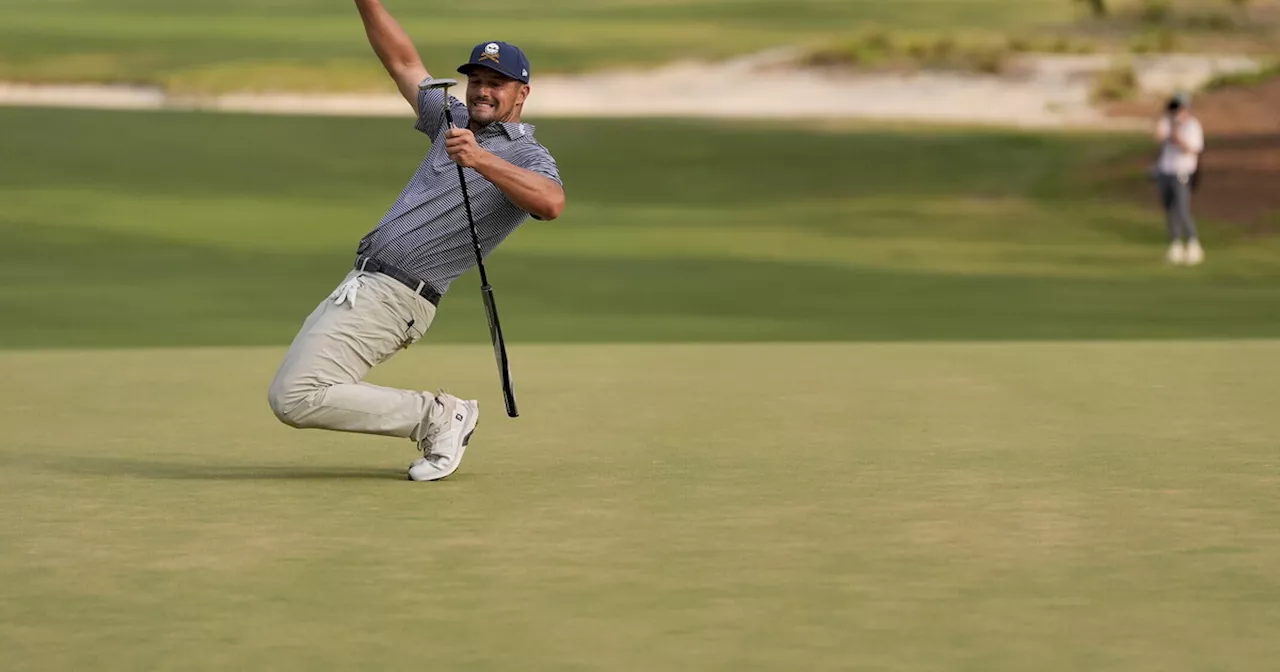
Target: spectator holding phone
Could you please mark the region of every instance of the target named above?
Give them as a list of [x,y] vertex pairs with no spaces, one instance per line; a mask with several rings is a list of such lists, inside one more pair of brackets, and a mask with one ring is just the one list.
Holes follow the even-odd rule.
[[1191,196],[1198,174],[1200,153],[1204,150],[1204,133],[1200,122],[1192,115],[1188,98],[1184,95],[1177,95],[1168,101],[1165,111],[1158,122],[1154,136],[1161,147],[1155,170],[1161,201],[1165,211],[1170,242],[1166,258],[1172,264],[1194,266],[1204,261],[1204,252],[1199,241],[1195,222],[1191,212]]

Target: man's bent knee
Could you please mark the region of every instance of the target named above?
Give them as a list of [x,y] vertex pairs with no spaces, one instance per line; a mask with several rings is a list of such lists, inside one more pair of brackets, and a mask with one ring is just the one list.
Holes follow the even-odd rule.
[[305,421],[310,405],[307,400],[314,394],[319,391],[318,387],[305,385],[296,381],[283,380],[278,378],[271,385],[268,392],[268,403],[274,415],[283,423],[295,428],[304,428],[308,427]]

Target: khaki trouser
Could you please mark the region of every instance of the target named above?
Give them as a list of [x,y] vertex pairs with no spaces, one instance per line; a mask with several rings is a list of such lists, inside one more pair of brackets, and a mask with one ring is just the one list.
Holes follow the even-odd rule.
[[425,417],[435,398],[429,393],[388,388],[361,382],[370,369],[421,338],[435,317],[436,307],[397,281],[381,274],[352,271],[343,284],[358,278],[359,287],[354,301],[337,303],[333,295],[322,302],[306,320],[289,349],[269,389],[269,406],[281,421],[296,428],[315,428],[420,439],[426,430]]

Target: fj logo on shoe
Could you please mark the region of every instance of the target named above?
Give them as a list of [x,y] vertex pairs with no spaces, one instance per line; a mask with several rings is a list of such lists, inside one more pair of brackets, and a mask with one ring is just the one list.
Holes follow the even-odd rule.
[[464,420],[464,416],[460,413],[455,415],[455,417],[458,421],[462,421]]

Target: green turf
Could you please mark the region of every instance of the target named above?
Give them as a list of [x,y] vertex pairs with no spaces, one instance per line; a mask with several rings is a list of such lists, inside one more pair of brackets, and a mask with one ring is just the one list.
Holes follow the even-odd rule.
[[[960,131],[808,131],[775,125],[714,122],[560,120],[539,124],[538,137],[555,152],[568,186],[569,208],[556,223],[530,223],[503,245],[489,264],[510,338],[515,342],[889,340],[1251,337],[1280,336],[1280,240],[1247,238],[1225,222],[1202,222],[1210,263],[1194,270],[1163,267],[1163,228],[1157,208],[1119,194],[1144,179],[1130,157],[1147,153],[1145,138]],[[407,120],[0,109],[0,299],[0,347],[287,344],[304,316],[340,280],[359,240],[396,197],[427,145]],[[430,342],[487,340],[474,276],[467,275],[446,298]]]
[[449,481],[425,486],[401,481],[412,447],[396,440],[289,430],[270,417],[264,394],[279,348],[1,353],[0,554],[0,668],[20,670],[257,669],[688,670],[1263,671],[1280,656],[1280,506],[1276,499],[1280,342],[1169,343],[515,346],[524,417],[503,419],[487,346],[414,347],[373,373],[379,384],[450,387],[488,408],[462,470]]
[[[0,79],[151,82],[177,89],[228,90],[263,88],[314,89],[389,87],[368,45],[351,0],[233,0],[185,0],[181,2],[146,0],[7,0],[0,4]],[[1074,13],[1067,0],[680,0],[656,2],[625,0],[491,0],[480,7],[437,1],[386,0],[388,5],[414,39],[428,66],[451,70],[477,41],[505,38],[526,48],[537,71],[575,70],[694,57],[711,59],[775,46],[825,42],[863,24],[938,29],[1021,27],[1058,23]]]

